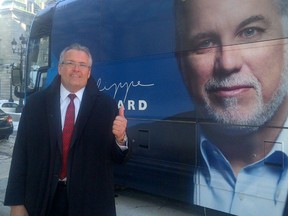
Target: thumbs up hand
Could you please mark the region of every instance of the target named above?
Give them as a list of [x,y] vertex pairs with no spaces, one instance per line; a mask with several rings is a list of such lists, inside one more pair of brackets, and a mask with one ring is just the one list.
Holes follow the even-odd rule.
[[119,115],[117,116],[116,117],[113,123],[112,131],[115,136],[116,140],[116,142],[120,145],[124,145],[126,141],[126,134],[127,120],[124,115],[124,107],[120,107],[119,110]]

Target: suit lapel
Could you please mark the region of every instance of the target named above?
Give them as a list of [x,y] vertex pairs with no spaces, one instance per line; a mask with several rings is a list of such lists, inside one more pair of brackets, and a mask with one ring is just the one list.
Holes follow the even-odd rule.
[[81,103],[77,119],[75,123],[74,130],[72,137],[72,142],[71,140],[70,148],[72,148],[75,143],[76,141],[77,143],[77,138],[79,138],[83,132],[83,130],[90,116],[90,113],[93,112],[93,108],[97,102],[97,99],[99,95],[99,91],[97,87],[96,83],[93,78],[90,78],[86,86]]
[[49,88],[48,86],[47,93],[46,103],[47,111],[47,117],[49,126],[49,130],[51,142],[50,142],[53,146],[56,142],[61,153],[62,151],[62,136],[61,121],[60,100],[60,76],[53,81],[53,82]]

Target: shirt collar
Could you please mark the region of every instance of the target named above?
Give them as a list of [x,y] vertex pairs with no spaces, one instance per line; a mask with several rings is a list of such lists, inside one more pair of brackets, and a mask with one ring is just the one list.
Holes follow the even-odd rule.
[[[63,85],[62,83],[60,86],[60,100],[62,101],[66,99],[69,94],[70,94],[72,93],[68,91]],[[81,102],[85,88],[84,86],[83,88],[82,88],[78,91],[75,93],[74,93]]]
[[[212,167],[220,167],[224,167],[232,169],[230,164],[229,162],[221,152],[212,142],[207,139],[203,133],[204,132],[201,132],[200,139],[200,151],[203,159],[202,163],[207,167],[209,174],[210,172]],[[264,158],[259,161],[255,162],[254,164],[258,164],[271,159],[274,160],[275,158],[275,154],[278,155],[276,159],[282,157],[287,158],[288,156],[288,149],[287,145],[284,145],[283,140],[288,140],[288,129],[285,128],[288,126],[288,118],[287,118],[279,135],[275,142],[275,144],[269,154]],[[283,156],[283,157],[279,155],[280,151]],[[248,167],[254,165],[252,164],[247,166]],[[279,145],[276,144],[279,143]]]

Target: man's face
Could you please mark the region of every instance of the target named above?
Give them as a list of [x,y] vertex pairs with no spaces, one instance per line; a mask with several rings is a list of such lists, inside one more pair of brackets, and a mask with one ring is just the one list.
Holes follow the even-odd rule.
[[285,51],[284,38],[282,27],[281,19],[273,0],[190,0],[186,4],[184,36],[184,48],[188,46],[190,50],[178,58],[180,67],[185,81],[196,103],[205,114],[218,121],[229,124],[243,124],[262,125],[271,118],[282,102],[287,90],[286,80],[287,64],[285,60]]
[[85,86],[86,86],[88,78],[90,77],[91,69],[90,71],[89,59],[88,55],[85,52],[77,50],[69,50],[65,53],[64,60],[64,64],[59,64],[58,68],[58,72],[61,77],[61,81],[65,88],[71,92],[75,93],[76,92]]

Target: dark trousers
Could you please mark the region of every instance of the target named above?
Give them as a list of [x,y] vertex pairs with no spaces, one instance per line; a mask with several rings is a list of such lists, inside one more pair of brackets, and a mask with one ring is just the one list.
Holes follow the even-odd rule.
[[68,203],[67,192],[67,188],[66,184],[62,182],[58,182],[58,183],[55,195],[53,201],[52,207],[49,216],[68,216]]

